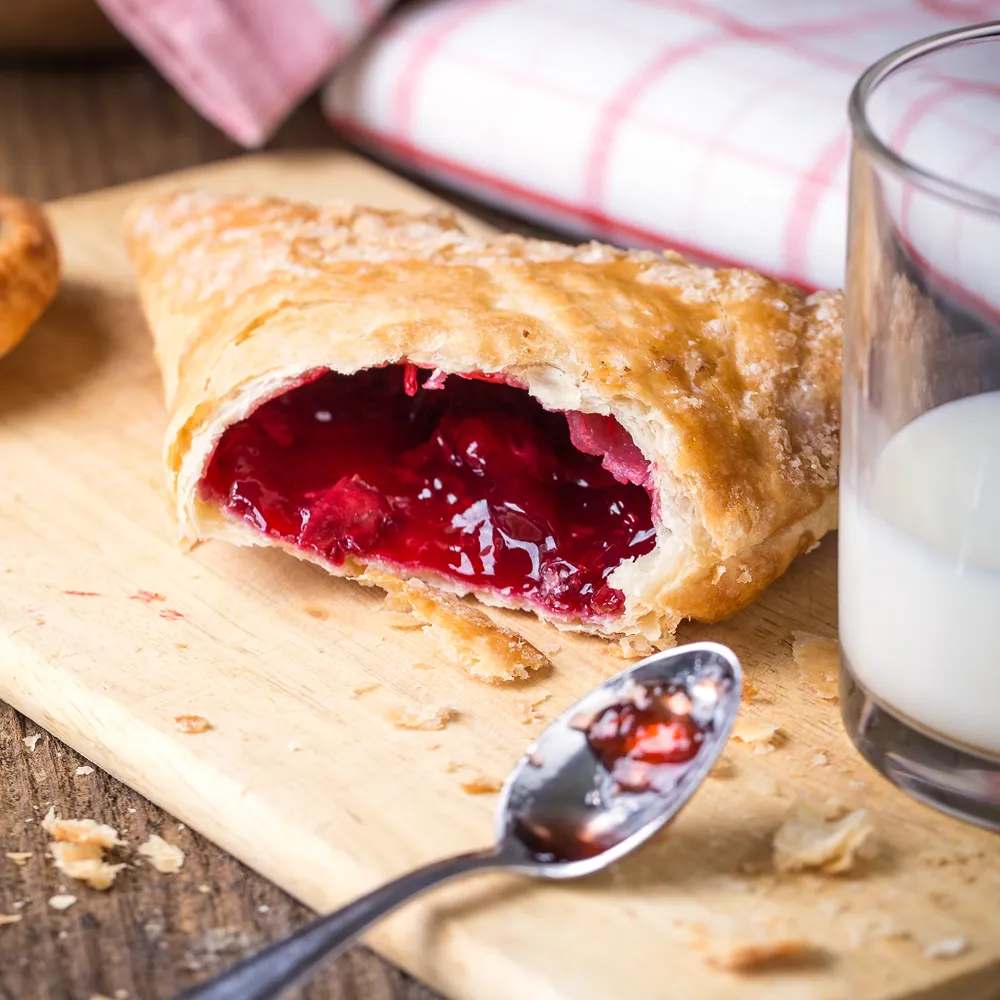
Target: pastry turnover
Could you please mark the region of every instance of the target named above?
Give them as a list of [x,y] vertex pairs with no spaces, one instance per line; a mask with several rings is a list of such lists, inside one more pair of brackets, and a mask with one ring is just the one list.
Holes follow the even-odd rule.
[[40,208],[32,202],[12,196],[0,195],[0,356],[4,355],[18,343],[34,323],[57,292],[59,281],[59,261],[57,249],[47,222]]
[[344,577],[385,572],[495,605],[527,609],[561,627],[606,635],[664,637],[684,618],[717,620],[742,608],[835,524],[842,300],[836,294],[805,294],[752,272],[698,268],[676,254],[468,234],[450,213],[420,215],[183,191],[135,208],[127,232],[171,412],[164,458],[183,540],[218,537],[242,544],[274,544]]

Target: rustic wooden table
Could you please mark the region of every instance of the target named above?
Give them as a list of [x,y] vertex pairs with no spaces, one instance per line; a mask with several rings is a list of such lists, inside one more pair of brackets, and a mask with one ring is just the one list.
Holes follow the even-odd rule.
[[[144,1000],[164,1000],[310,919],[311,913],[286,894],[101,770],[78,776],[75,770],[88,762],[46,733],[30,753],[22,739],[39,728],[0,702],[0,913],[22,913],[22,922],[0,927],[0,999],[14,1000],[86,1000],[98,996]],[[240,154],[240,150],[187,107],[152,69],[127,54],[99,63],[0,63],[0,188],[44,201]],[[103,894],[64,882],[44,854],[47,840],[38,822],[52,803],[63,817],[93,817],[126,831],[133,842],[158,832],[187,853],[181,873],[134,881]],[[359,946],[294,995],[306,1000],[433,1000],[433,993]],[[337,143],[313,99],[294,115],[271,144],[275,147],[332,146]],[[53,910],[46,901],[64,888],[79,895],[79,903],[66,913]],[[31,851],[34,857],[20,867],[4,856],[7,851]]]

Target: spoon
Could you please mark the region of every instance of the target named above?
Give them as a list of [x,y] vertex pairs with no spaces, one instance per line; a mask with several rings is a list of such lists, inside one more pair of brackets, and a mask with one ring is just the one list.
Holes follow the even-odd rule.
[[175,1000],[273,1000],[310,974],[320,963],[339,954],[373,923],[425,890],[467,873],[500,870],[547,879],[570,879],[597,872],[641,845],[673,818],[701,784],[725,745],[739,708],[743,675],[737,658],[726,646],[705,642],[679,647],[649,656],[600,685],[552,722],[520,759],[502,789],[496,815],[496,844],[490,848],[438,861],[404,875],[243,960],[227,972],[178,996]]

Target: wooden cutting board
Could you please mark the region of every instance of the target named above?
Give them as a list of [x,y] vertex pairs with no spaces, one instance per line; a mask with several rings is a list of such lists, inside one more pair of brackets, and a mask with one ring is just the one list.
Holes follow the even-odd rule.
[[[41,324],[0,368],[0,697],[320,911],[332,908],[412,866],[489,842],[495,795],[469,796],[460,785],[476,776],[503,777],[534,733],[582,692],[623,665],[599,640],[565,637],[523,615],[508,616],[530,639],[561,645],[550,674],[518,688],[491,688],[435,661],[422,634],[389,629],[377,595],[276,552],[240,550],[211,542],[186,555],[177,550],[161,484],[159,452],[165,422],[158,377],[119,232],[123,208],[142,191],[198,184],[218,190],[270,192],[313,200],[336,197],[410,209],[431,203],[428,195],[357,158],[336,154],[252,157],[52,205],[65,263],[65,288]],[[781,726],[779,746],[764,755],[737,743],[727,749],[732,774],[711,779],[671,829],[617,869],[581,883],[557,886],[492,875],[451,885],[401,911],[370,935],[374,948],[449,996],[466,1000],[607,1000],[611,998],[988,999],[1000,995],[1000,841],[910,801],[873,773],[854,752],[840,729],[837,709],[800,680],[789,651],[793,630],[835,635],[835,543],[829,538],[747,611],[723,625],[683,627],[681,641],[710,638],[734,647],[759,693],[745,704],[746,717]],[[776,876],[770,869],[770,837],[798,796],[870,808],[879,830],[879,856],[847,876]],[[706,959],[723,942],[803,936],[823,951],[809,968],[748,976],[717,970]],[[403,731],[388,721],[395,709],[455,706],[458,719],[441,732]],[[180,714],[201,714],[215,727],[202,735],[180,735],[172,720]],[[957,936],[969,945],[957,958],[925,958],[924,947]],[[132,599],[141,590],[165,595],[163,602]],[[524,703],[546,696],[531,722]],[[128,893],[129,874],[111,891]]]

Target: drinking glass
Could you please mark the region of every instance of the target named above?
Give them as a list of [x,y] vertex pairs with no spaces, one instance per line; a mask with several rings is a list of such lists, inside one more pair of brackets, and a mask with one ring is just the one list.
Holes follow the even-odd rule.
[[849,101],[853,139],[844,357],[839,583],[842,715],[848,733],[867,760],[893,782],[926,803],[986,827],[1000,830],[1000,21],[942,34],[906,47],[875,64],[859,80]]

